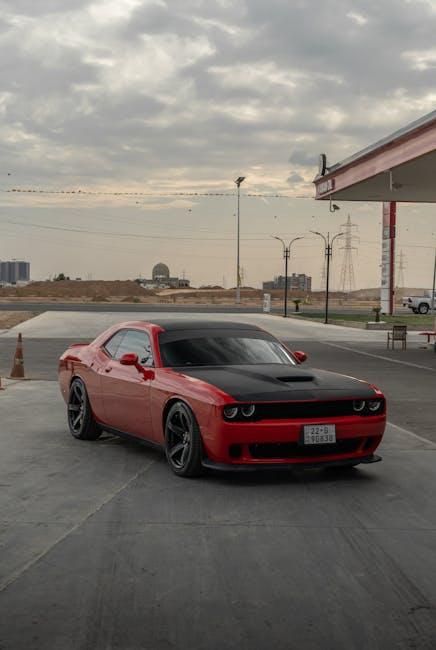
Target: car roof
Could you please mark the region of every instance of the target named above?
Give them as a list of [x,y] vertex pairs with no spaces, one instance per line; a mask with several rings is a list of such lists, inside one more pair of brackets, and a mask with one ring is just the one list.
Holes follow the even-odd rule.
[[239,329],[244,330],[262,330],[258,326],[246,323],[236,322],[230,321],[212,320],[164,319],[151,319],[143,322],[159,326],[166,331],[187,331],[191,330],[218,329],[235,330]]

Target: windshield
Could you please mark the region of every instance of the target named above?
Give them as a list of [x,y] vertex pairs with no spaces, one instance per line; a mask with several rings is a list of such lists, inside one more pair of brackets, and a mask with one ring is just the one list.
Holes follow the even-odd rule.
[[168,367],[193,366],[228,365],[281,364],[296,365],[295,359],[277,341],[266,339],[234,336],[230,337],[222,336],[212,336],[214,337],[188,338],[162,343],[160,347],[163,365]]

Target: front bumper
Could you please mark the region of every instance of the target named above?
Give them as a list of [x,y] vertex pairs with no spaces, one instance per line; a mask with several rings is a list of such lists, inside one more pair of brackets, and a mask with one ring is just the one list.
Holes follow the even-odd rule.
[[347,458],[340,460],[327,460],[315,462],[289,463],[251,463],[247,464],[243,463],[236,464],[234,463],[230,464],[215,462],[208,459],[203,459],[202,464],[205,468],[226,472],[244,472],[282,470],[292,470],[300,467],[305,469],[325,467],[340,467],[353,466],[359,464],[370,464],[382,461],[382,457],[374,454],[357,458]]
[[[245,423],[240,422],[230,423],[214,418],[207,429],[201,427],[206,465],[237,467],[252,466],[256,468],[274,466],[316,466],[335,463],[342,464],[355,464],[368,461],[374,454],[381,441],[386,426],[386,414],[373,416],[345,416],[321,419],[275,420]],[[303,427],[309,424],[334,424],[336,429],[336,443],[329,445],[304,446],[301,442]]]

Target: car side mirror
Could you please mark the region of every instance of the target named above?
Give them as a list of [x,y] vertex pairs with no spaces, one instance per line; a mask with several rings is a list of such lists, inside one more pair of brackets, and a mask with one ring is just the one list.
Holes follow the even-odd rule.
[[138,355],[134,353],[124,353],[119,360],[120,365],[132,366],[136,366],[140,364],[139,363]]
[[143,375],[144,380],[149,380],[154,379],[155,376],[154,369],[147,367],[143,367],[139,362],[139,358],[137,354],[133,353],[124,353],[119,360],[120,365],[133,366],[137,369],[137,371]]
[[296,359],[297,359],[298,363],[302,363],[306,361],[307,359],[307,355],[305,352],[301,351],[294,351],[293,354]]

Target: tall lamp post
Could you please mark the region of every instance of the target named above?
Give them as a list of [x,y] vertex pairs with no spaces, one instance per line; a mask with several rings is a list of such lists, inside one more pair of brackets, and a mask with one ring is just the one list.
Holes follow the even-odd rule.
[[332,250],[333,242],[339,237],[343,236],[345,234],[343,232],[337,233],[330,241],[330,232],[327,233],[327,237],[321,233],[317,231],[310,231],[311,233],[321,237],[325,244],[325,256],[327,261],[326,268],[326,286],[325,309],[325,316],[324,323],[327,324],[328,322],[329,298],[329,284],[330,264],[330,260],[332,256]]
[[291,240],[287,247],[283,239],[277,236],[273,238],[278,240],[282,243],[283,247],[283,255],[285,262],[285,278],[284,301],[284,317],[287,318],[287,310],[288,288],[288,261],[290,257],[290,250],[293,243],[298,240],[303,239],[303,237],[297,237]]
[[241,183],[245,180],[245,177],[240,176],[234,181],[237,186],[237,272],[236,295],[236,303],[239,304],[241,300],[240,295],[240,282],[241,278],[240,273],[240,187]]
[[436,247],[435,249],[434,265],[433,272],[433,279],[432,290],[431,307],[432,313],[434,313],[435,303],[435,294],[436,274]]

